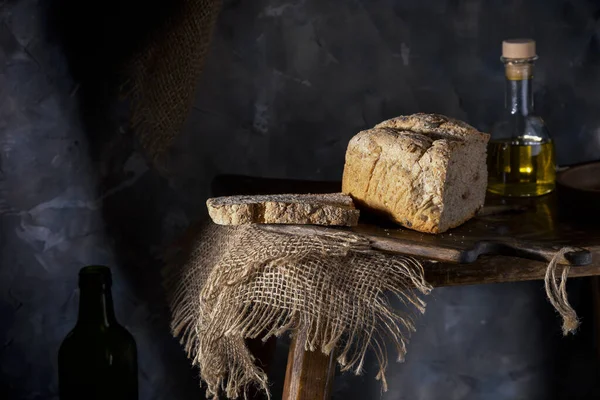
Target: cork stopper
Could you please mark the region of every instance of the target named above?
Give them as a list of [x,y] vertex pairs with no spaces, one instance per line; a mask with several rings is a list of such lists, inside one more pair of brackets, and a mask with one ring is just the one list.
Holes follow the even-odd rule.
[[527,59],[536,57],[536,44],[534,40],[530,39],[512,39],[508,40],[504,40],[502,44],[502,57],[509,59]]

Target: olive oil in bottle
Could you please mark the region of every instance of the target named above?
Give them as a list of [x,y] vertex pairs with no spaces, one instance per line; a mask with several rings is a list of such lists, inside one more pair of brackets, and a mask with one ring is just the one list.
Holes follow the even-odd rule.
[[135,341],[131,334],[117,322],[114,313],[111,292],[111,272],[106,266],[90,266],[82,269],[79,274],[80,299],[78,320],[76,325],[64,340],[60,348],[58,361],[59,377],[59,396],[61,400],[138,400],[137,362],[137,353]]
[[505,64],[506,88],[505,117],[494,126],[488,149],[488,191],[499,195],[520,197],[541,195],[551,192],[555,186],[555,161],[554,144],[542,119],[533,114],[533,92],[532,87],[534,62],[537,58],[534,41],[528,39],[504,40],[502,60]]
[[508,196],[534,196],[541,195],[551,192],[554,188],[555,176],[554,153],[554,147],[552,142],[549,140],[545,142],[503,141],[491,141],[489,145],[488,169],[489,173],[488,190],[493,193]]

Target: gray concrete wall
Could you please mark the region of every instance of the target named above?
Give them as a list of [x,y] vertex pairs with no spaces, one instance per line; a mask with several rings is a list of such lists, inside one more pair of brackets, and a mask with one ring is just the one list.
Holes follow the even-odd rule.
[[[148,166],[129,133],[122,111],[102,102],[104,95],[99,87],[73,78],[64,50],[48,20],[50,5],[33,0],[0,2],[0,399],[57,399],[56,357],[59,344],[76,320],[76,272],[84,264],[103,263],[114,267],[117,316],[135,336],[140,350],[140,399],[201,399],[197,378],[176,341],[169,337],[167,314],[160,287],[159,256],[163,248],[191,223],[205,217],[204,204],[212,177],[221,173],[313,179],[340,179],[346,142],[354,133],[388,117],[417,111],[438,112],[463,119],[486,131],[502,111],[504,78],[498,52],[502,38],[524,36],[537,38],[540,58],[536,75],[536,105],[554,136],[561,165],[600,158],[600,114],[595,111],[600,99],[599,48],[600,6],[591,1],[447,1],[443,0],[387,1],[225,1],[207,63],[187,125],[171,151],[170,175],[162,176]],[[576,338],[560,339],[558,323],[537,282],[435,290],[409,350],[407,363],[389,365],[390,391],[382,396],[372,367],[361,377],[344,376],[336,380],[334,399],[588,399],[595,393],[597,376],[591,318],[585,318],[582,330]],[[589,316],[586,280],[571,283],[575,306]],[[281,344],[273,376],[275,394],[280,392],[286,348]],[[102,83],[102,67],[92,71]]]

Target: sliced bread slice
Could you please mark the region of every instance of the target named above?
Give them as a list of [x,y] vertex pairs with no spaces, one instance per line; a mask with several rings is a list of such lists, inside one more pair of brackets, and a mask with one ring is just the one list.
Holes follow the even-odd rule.
[[350,196],[340,193],[332,193],[330,194],[291,194],[217,197],[208,199],[206,204],[211,218],[216,224],[225,225],[238,225],[255,223],[270,224],[303,224],[349,226],[357,225],[360,211],[356,209]]

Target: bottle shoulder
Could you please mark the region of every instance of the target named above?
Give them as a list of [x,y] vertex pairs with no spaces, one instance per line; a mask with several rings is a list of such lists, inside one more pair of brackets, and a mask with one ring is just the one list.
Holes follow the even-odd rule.
[[59,352],[66,347],[71,347],[84,346],[93,343],[99,344],[102,343],[108,346],[113,346],[136,347],[135,340],[132,334],[125,328],[119,324],[114,323],[109,326],[93,326],[77,325],[67,334],[60,347]]
[[65,337],[61,343],[59,349],[59,356],[69,350],[76,343],[78,339],[78,335],[75,328],[73,328]]
[[506,116],[495,123],[491,132],[491,140],[504,140],[528,137],[536,140],[547,141],[551,139],[548,129],[544,121],[540,116],[534,115],[525,115],[516,114]]
[[526,122],[533,125],[546,127],[545,122],[541,116],[534,114],[523,115],[518,113],[513,114],[509,113],[505,113],[496,123],[495,125],[511,124],[521,122]]
[[115,332],[115,335],[119,335],[123,340],[128,342],[131,346],[136,347],[135,339],[131,332],[121,325],[117,325],[119,326],[115,327],[117,332],[119,333]]
[[[108,386],[106,390],[121,390],[124,384],[129,385],[136,382],[138,365],[137,360],[137,350],[133,336],[122,327],[118,326],[111,326],[106,329],[97,329],[100,327],[84,327],[80,326],[73,329],[66,337],[60,347],[58,355],[58,365],[59,379],[65,384],[65,388],[70,388],[78,391],[85,387],[93,387],[96,392],[101,389],[96,388],[98,383],[117,382],[117,386]],[[117,398],[113,396],[104,396],[103,398]],[[88,397],[73,397],[79,399]]]

